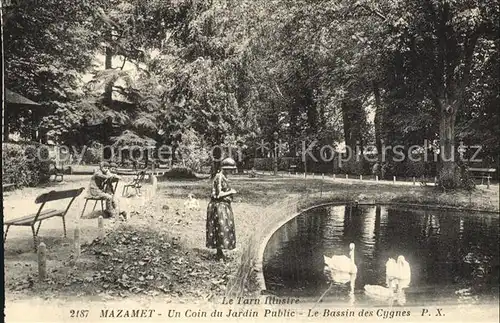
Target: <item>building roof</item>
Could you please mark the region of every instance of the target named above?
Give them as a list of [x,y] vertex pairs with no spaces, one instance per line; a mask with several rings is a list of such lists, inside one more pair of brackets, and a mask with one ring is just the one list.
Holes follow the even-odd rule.
[[5,88],[5,103],[10,105],[29,106],[39,106],[41,105],[37,103],[29,99],[28,99],[21,95],[10,90]]

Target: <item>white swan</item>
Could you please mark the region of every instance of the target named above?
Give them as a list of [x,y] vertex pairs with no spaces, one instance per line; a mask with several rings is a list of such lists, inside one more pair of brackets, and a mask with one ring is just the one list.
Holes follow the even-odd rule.
[[404,256],[399,256],[397,262],[397,263],[399,274],[397,278],[398,280],[398,288],[401,289],[405,288],[409,286],[411,281],[411,271],[410,264],[405,260]]
[[404,256],[400,255],[397,259],[397,261],[392,258],[389,258],[386,264],[386,275],[389,280],[396,279],[403,281],[409,281],[411,278],[411,271],[410,264],[405,260]]
[[378,285],[365,285],[364,287],[365,293],[369,296],[371,296],[379,298],[390,298],[394,297],[394,289],[391,287],[385,287]]
[[399,277],[397,277],[401,280],[410,280],[411,278],[411,271],[410,264],[406,261],[404,256],[400,255],[397,260],[397,262],[399,270]]
[[385,299],[395,299],[400,305],[404,305],[406,302],[406,298],[403,289],[409,286],[411,275],[411,271],[409,263],[405,260],[404,256],[399,255],[397,261],[390,257],[386,263],[386,279],[387,287],[376,285],[365,285],[364,288],[366,295],[373,297]]
[[340,256],[334,256],[330,257],[324,256],[325,263],[330,270],[336,272],[353,273],[357,273],[357,267],[355,263],[354,256],[354,251],[355,247],[354,243],[350,243],[349,248],[349,257],[344,255]]
[[351,281],[352,277],[352,275],[356,275],[347,272],[343,272],[334,270],[327,266],[325,266],[324,271],[325,274],[330,282],[332,282],[343,285]]
[[390,257],[386,263],[386,276],[390,278],[395,277],[397,277],[398,273],[398,269],[396,260]]

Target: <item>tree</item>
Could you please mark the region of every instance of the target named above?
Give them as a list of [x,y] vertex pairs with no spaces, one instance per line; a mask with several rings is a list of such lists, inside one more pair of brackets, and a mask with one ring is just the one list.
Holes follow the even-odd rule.
[[[93,3],[85,1],[75,3],[63,0],[49,0],[40,3],[36,6],[20,5],[9,7],[1,11],[4,16],[5,86],[10,89],[42,104],[43,108],[49,112],[54,112],[59,118],[58,128],[53,127],[55,119],[49,117],[41,124],[41,128],[51,129],[52,135],[58,136],[73,126],[75,109],[72,103],[80,94],[78,90],[81,85],[81,75],[91,67],[94,49],[98,46],[98,40],[92,29],[92,19]],[[31,125],[24,123],[15,123],[13,129],[26,133],[31,132]],[[13,115],[14,119],[20,120],[19,116]]]
[[401,16],[397,29],[400,33],[398,50],[404,53],[406,48],[411,52],[403,57],[405,62],[413,67],[413,71],[407,74],[423,91],[434,107],[434,115],[439,121],[440,160],[441,164],[439,176],[439,184],[445,188],[454,188],[459,186],[459,174],[456,161],[456,133],[455,128],[458,111],[464,109],[473,71],[477,45],[479,40],[498,37],[498,7],[489,2],[478,3],[474,1],[459,1],[455,2],[447,1],[428,0],[421,3],[403,1],[397,9]]
[[[375,32],[367,33],[377,46],[371,49],[372,55],[377,54],[383,59],[377,59],[376,70],[380,71],[373,80],[377,110],[384,106],[385,113],[376,116],[376,134],[378,146],[382,135],[379,129],[384,128],[385,133],[395,139],[401,140],[407,145],[423,139],[440,139],[440,186],[447,188],[459,187],[459,173],[457,169],[456,134],[455,128],[459,111],[469,110],[467,99],[470,95],[471,78],[476,68],[481,68],[491,55],[483,56],[483,62],[478,58],[480,51],[479,47],[485,42],[492,46],[498,38],[498,7],[491,2],[432,0],[422,2],[404,1],[395,2],[357,1],[351,8],[355,13],[355,21],[362,22]],[[386,36],[386,41],[380,43],[380,37],[376,38],[377,34]],[[383,115],[390,115],[392,120],[387,120]],[[367,19],[367,15],[380,20]]]

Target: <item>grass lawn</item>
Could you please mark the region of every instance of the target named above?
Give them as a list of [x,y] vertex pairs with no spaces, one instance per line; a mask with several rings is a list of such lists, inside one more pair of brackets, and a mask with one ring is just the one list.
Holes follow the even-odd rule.
[[[128,222],[106,221],[107,236],[103,239],[96,239],[95,219],[80,220],[87,224],[87,240],[83,247],[80,259],[74,260],[72,254],[72,235],[65,239],[60,239],[50,244],[48,269],[49,277],[45,282],[37,282],[36,255],[29,247],[31,239],[30,230],[23,230],[10,244],[8,239],[5,248],[6,294],[8,301],[27,299],[36,297],[68,300],[85,298],[95,300],[146,298],[164,299],[169,302],[176,301],[209,301],[225,295],[249,295],[259,292],[258,277],[253,269],[257,261],[259,249],[266,236],[282,223],[302,209],[315,204],[338,201],[368,203],[408,203],[421,205],[471,209],[498,212],[499,208],[498,186],[479,187],[471,193],[461,192],[447,193],[439,192],[436,188],[417,185],[365,182],[357,180],[308,178],[262,176],[255,178],[237,175],[229,178],[231,187],[239,191],[233,202],[236,227],[237,249],[229,252],[229,261],[225,263],[214,260],[214,251],[205,248],[205,227],[206,211],[212,182],[207,178],[192,180],[159,180],[156,195],[147,203],[135,208]],[[190,192],[200,201],[200,208],[196,210],[188,209],[183,205]],[[59,231],[49,230],[49,235],[60,235]],[[71,181],[70,185],[77,186],[85,183]],[[17,204],[11,201],[11,207],[15,208]],[[20,247],[26,241],[26,248]]]

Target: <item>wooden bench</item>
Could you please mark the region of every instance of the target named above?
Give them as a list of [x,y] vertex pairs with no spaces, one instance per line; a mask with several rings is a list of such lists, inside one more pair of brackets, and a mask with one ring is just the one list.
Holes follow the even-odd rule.
[[9,183],[5,184],[2,184],[2,188],[4,192],[7,189],[11,189],[9,188],[14,187],[17,185],[14,183]]
[[288,171],[293,174],[296,174],[297,172],[297,165],[290,165],[289,169]]
[[3,196],[7,196],[4,194],[12,188],[16,189],[17,184],[13,183],[8,183],[6,184],[2,184],[2,192]]
[[[37,249],[37,243],[36,238],[38,234],[42,221],[54,217],[61,217],[63,223],[64,237],[66,237],[66,228],[65,217],[71,205],[75,199],[77,197],[83,192],[84,188],[61,191],[53,191],[39,195],[34,202],[37,204],[41,204],[37,213],[28,215],[18,218],[12,220],[4,221],[6,228],[3,239],[5,243],[10,226],[30,226],[32,231],[35,250]],[[64,199],[70,199],[70,200],[65,209],[44,209],[46,203]],[[36,230],[34,226],[38,223]]]
[[137,173],[137,171],[131,168],[117,168],[116,171],[112,172],[118,175],[136,175]]
[[484,179],[488,180],[487,181],[487,185],[488,189],[490,186],[491,174],[493,174],[497,170],[493,168],[469,168],[468,171],[472,173],[477,173],[481,174],[477,177],[481,178],[481,185],[485,184],[484,183]]
[[141,194],[140,190],[145,180],[146,171],[143,170],[138,172],[137,173],[132,182],[125,184],[123,188],[122,196],[124,196],[128,192],[128,188],[130,187],[135,189],[137,194],[139,195]]

